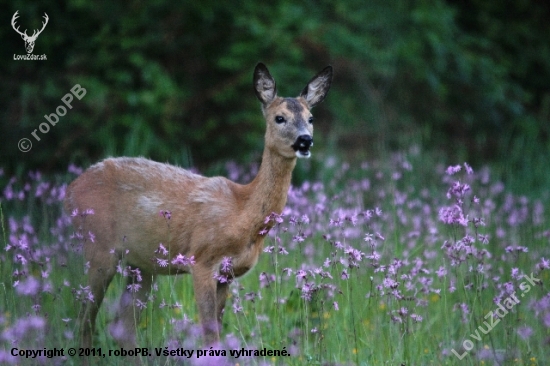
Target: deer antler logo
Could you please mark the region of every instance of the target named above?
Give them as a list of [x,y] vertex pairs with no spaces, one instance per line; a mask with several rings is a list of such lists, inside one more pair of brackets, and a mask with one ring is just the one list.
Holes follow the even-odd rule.
[[11,23],[14,30],[19,34],[20,34],[25,43],[25,47],[28,54],[32,53],[37,37],[38,37],[47,25],[49,19],[46,12],[44,16],[45,20],[42,24],[43,24],[42,28],[38,31],[35,29],[31,37],[26,34],[27,29],[23,32],[19,31],[19,27],[16,28],[16,20],[19,16],[17,10],[16,13],[13,15]]

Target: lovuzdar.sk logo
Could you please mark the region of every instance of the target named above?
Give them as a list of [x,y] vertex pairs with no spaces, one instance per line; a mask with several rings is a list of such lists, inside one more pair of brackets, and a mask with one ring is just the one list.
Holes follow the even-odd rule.
[[44,22],[42,22],[42,28],[39,30],[34,30],[32,35],[30,37],[27,33],[27,29],[23,32],[19,31],[19,26],[16,26],[16,21],[19,16],[17,10],[12,17],[11,24],[14,30],[21,36],[25,43],[25,47],[27,55],[14,55],[14,60],[47,60],[46,55],[36,55],[32,54],[35,44],[36,40],[45,28],[48,23],[49,19],[48,15],[44,12]]

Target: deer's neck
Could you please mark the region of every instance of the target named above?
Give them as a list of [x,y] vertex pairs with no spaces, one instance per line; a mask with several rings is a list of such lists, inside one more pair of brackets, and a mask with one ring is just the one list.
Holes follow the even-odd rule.
[[280,215],[285,205],[291,180],[292,172],[296,163],[296,158],[286,158],[278,154],[271,152],[266,146],[262,158],[262,162],[258,174],[252,182],[245,187],[249,190],[249,198],[245,208],[247,215],[255,221],[263,222],[266,216],[274,212]]

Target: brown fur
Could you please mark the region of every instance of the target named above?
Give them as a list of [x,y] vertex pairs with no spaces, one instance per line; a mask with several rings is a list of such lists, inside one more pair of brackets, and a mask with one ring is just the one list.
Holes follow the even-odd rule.
[[[263,247],[264,237],[259,232],[266,227],[264,220],[271,212],[280,213],[285,206],[292,173],[298,153],[292,146],[300,135],[312,135],[313,127],[308,121],[311,116],[310,109],[323,100],[330,86],[332,70],[329,66],[311,80],[299,97],[290,102],[276,96],[275,82],[263,64],[258,64],[254,76],[255,91],[261,102],[266,124],[265,147],[259,173],[250,184],[240,185],[222,177],[207,178],[176,167],[140,158],[109,158],[92,166],[69,186],[64,204],[68,213],[93,209],[95,214],[84,217],[73,216],[73,225],[84,233],[93,232],[96,242],[84,242],[84,256],[89,265],[88,284],[94,297],[94,303],[87,302],[81,311],[81,346],[91,348],[95,319],[106,290],[116,272],[116,267],[122,258],[128,266],[140,269],[142,276],[141,289],[135,293],[124,290],[113,328],[112,334],[120,345],[128,349],[135,347],[135,326],[140,312],[131,308],[137,298],[145,303],[156,275],[165,275],[188,272],[192,275],[196,300],[207,345],[219,341],[221,322],[229,284],[217,282],[214,278],[224,257],[232,257],[234,277],[241,276],[254,266]],[[191,267],[173,266],[161,267],[152,259],[163,256],[155,252],[161,242],[169,250],[168,261],[180,254],[194,258],[196,263]],[[275,123],[277,115],[286,118],[286,123]],[[168,211],[172,214],[169,220],[158,213]]]

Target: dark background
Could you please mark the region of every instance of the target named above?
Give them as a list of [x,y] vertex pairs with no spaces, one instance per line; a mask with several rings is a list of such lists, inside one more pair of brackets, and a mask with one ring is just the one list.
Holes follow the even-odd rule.
[[[452,162],[500,164],[509,175],[528,175],[534,184],[545,185],[550,158],[550,21],[550,2],[542,0],[466,1],[324,1],[187,1],[63,2],[48,0],[39,2],[20,1],[0,2],[0,155],[5,177],[37,169],[46,172],[65,171],[70,161],[83,166],[109,155],[140,155],[185,166],[194,166],[205,172],[216,172],[228,158],[240,162],[258,160],[263,146],[264,121],[252,89],[252,72],[256,62],[264,61],[277,81],[280,95],[295,97],[315,73],[330,63],[335,68],[334,83],[326,101],[316,109],[316,149],[355,162],[414,145]],[[62,98],[77,83],[88,91],[47,134],[38,133],[42,141],[35,141],[30,133],[62,104]],[[12,56],[25,54],[24,43],[9,23],[18,9],[20,30],[40,29],[45,11],[50,21],[37,40],[33,55],[47,54],[47,61],[15,61]],[[31,152],[19,152],[17,142],[25,136],[34,143]]]

